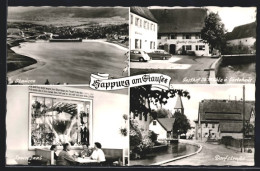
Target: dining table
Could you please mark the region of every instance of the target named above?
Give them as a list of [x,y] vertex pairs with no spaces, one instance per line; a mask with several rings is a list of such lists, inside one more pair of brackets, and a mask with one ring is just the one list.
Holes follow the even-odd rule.
[[94,160],[89,157],[83,157],[85,158],[81,157],[76,157],[75,160],[78,164],[79,165],[97,165],[99,162],[96,160]]

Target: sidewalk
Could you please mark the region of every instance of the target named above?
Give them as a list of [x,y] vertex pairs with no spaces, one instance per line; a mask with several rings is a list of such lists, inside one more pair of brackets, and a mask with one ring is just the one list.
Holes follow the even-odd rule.
[[230,149],[225,148],[223,145],[217,145],[205,143],[198,142],[194,141],[195,142],[202,145],[203,147],[202,151],[199,153],[193,156],[175,161],[168,163],[167,163],[162,166],[173,165],[183,165],[202,166],[200,165],[209,166],[253,166],[254,164],[254,153],[242,153],[234,151]]

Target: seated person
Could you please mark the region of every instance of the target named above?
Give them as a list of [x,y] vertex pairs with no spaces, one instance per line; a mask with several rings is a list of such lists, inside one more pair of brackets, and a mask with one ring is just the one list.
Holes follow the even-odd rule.
[[50,149],[52,151],[54,151],[54,159],[57,160],[58,159],[58,155],[56,154],[57,148],[57,146],[56,145],[52,145]]
[[59,154],[57,161],[57,165],[71,165],[71,163],[75,163],[75,161],[73,157],[67,152],[70,151],[70,146],[67,142],[66,144],[63,144],[63,149]]
[[100,164],[100,162],[104,162],[106,161],[104,153],[101,148],[102,147],[100,143],[99,142],[95,142],[95,145],[94,150],[90,157],[92,158],[90,159],[97,160]]
[[87,147],[89,146],[85,144],[81,145],[83,146],[83,151],[80,152],[80,156],[84,158],[85,157],[89,157],[91,154],[91,150]]

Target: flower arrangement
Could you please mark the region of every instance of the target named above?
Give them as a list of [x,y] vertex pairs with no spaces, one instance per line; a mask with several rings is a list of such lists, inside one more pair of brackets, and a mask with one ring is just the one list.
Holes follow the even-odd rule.
[[120,128],[120,132],[123,136],[127,136],[127,128]]

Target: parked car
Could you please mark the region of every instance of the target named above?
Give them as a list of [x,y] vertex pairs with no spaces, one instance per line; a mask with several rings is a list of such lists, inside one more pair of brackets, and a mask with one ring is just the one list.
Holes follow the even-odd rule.
[[147,54],[151,57],[152,60],[157,59],[164,60],[168,59],[172,57],[172,55],[165,51],[160,49],[156,50],[153,52]]
[[144,51],[143,50],[135,49],[136,50],[131,50],[130,53],[130,60],[132,61],[136,60],[141,62],[145,61],[149,61],[150,60],[150,56]]
[[221,52],[219,50],[213,49],[211,56],[211,58],[217,58],[221,57]]

